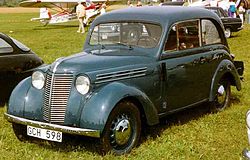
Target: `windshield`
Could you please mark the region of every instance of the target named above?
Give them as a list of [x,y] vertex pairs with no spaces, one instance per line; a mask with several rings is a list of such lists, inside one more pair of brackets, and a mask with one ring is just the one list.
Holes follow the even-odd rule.
[[132,22],[134,23],[128,22],[125,23],[123,22],[119,23],[110,23],[100,24],[96,26],[95,27],[92,33],[90,40],[90,45],[102,45],[100,46],[104,47],[107,45],[117,45],[127,47],[131,50],[133,46],[135,46],[143,48],[152,48],[156,47],[159,43],[159,42],[162,32],[160,25],[153,24],[149,23],[144,23]]

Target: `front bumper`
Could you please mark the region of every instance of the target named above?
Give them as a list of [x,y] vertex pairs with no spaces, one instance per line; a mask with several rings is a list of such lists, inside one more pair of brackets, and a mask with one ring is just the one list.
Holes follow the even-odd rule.
[[35,121],[23,118],[22,118],[5,113],[4,115],[7,120],[12,123],[15,123],[25,125],[29,125],[31,126],[40,128],[53,130],[62,132],[63,133],[78,135],[87,136],[91,137],[100,138],[100,131],[98,130],[87,129],[81,128],[77,128],[73,127],[65,126],[54,124],[47,123]]

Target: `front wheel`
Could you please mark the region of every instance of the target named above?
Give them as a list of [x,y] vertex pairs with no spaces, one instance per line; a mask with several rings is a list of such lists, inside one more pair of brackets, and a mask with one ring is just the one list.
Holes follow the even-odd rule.
[[214,112],[218,112],[224,110],[225,108],[230,106],[230,98],[231,94],[230,81],[227,79],[223,79],[218,83],[216,95],[211,107],[211,111]]
[[141,127],[141,122],[140,113],[139,109],[132,103],[127,101],[126,102],[122,102],[117,105],[113,110],[110,115],[107,122],[101,138],[101,148],[104,153],[111,151],[118,155],[123,155],[121,154],[129,153],[132,149],[134,147],[137,145],[140,137]]

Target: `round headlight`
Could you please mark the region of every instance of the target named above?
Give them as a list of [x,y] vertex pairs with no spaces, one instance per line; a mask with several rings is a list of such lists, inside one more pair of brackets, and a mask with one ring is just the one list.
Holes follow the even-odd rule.
[[88,93],[88,92],[90,88],[90,81],[88,77],[84,76],[81,76],[77,77],[76,81],[76,85],[75,83],[77,91],[83,95],[87,93]]
[[37,71],[33,73],[32,76],[32,84],[35,88],[40,89],[42,89],[44,87],[45,81],[45,77],[43,73],[39,71]]

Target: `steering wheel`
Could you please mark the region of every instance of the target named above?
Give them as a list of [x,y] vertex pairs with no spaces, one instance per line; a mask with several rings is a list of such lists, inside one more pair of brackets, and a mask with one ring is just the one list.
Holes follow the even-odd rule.
[[155,47],[157,45],[158,41],[154,38],[150,36],[141,36],[138,38],[137,45],[141,46],[145,46],[150,48],[151,47]]

